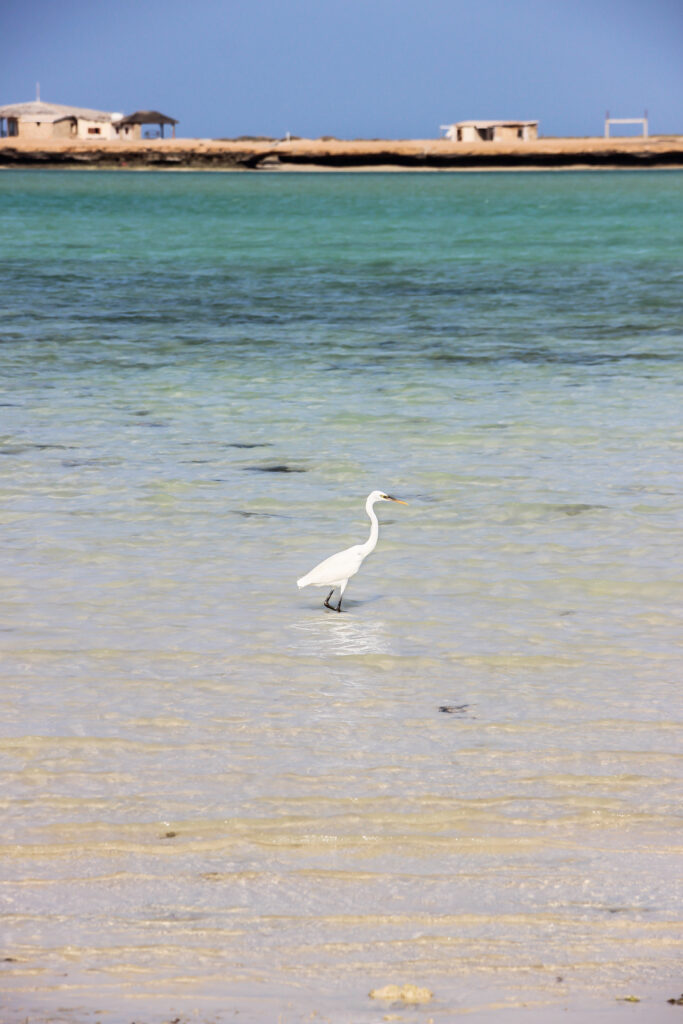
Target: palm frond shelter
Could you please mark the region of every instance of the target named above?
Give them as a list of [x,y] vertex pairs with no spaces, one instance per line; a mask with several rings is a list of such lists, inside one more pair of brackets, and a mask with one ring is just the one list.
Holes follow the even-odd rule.
[[[140,139],[142,135],[142,125],[153,125],[158,126],[158,136],[164,139],[164,129],[166,125],[172,126],[172,137],[175,138],[175,128],[178,121],[157,111],[137,111],[129,115],[124,116],[115,122],[115,129],[119,138],[126,139]],[[144,134],[153,137],[150,132]]]

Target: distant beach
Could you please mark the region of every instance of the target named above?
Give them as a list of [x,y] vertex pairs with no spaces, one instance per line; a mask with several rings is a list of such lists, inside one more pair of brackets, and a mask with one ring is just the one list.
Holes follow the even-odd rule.
[[325,137],[317,139],[291,138],[282,140],[258,138],[220,139],[182,139],[122,141],[77,141],[57,139],[37,142],[18,138],[0,139],[0,167],[92,167],[133,169],[298,170],[398,170],[449,171],[479,169],[546,169],[683,167],[683,135],[667,135],[644,138],[547,138],[517,143],[461,143],[441,138],[412,140],[342,140]]

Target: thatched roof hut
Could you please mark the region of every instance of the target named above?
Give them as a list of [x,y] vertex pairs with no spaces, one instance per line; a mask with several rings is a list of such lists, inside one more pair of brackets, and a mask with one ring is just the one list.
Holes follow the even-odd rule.
[[115,127],[120,136],[140,138],[142,125],[158,125],[161,137],[164,138],[164,125],[171,125],[173,138],[175,138],[175,127],[179,121],[157,111],[137,111],[129,115],[124,116],[115,122]]

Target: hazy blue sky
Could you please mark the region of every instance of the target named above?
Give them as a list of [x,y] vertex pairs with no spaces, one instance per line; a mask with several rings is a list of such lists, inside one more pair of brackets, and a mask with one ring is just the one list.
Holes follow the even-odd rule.
[[542,135],[601,135],[606,108],[615,116],[640,116],[648,108],[653,132],[683,132],[683,3],[679,0],[124,0],[4,0],[2,22],[3,56],[0,68],[0,104],[32,100],[39,79],[44,100],[122,112],[153,108],[180,119],[179,135],[223,137],[244,134],[362,137],[436,137],[440,124],[468,118],[540,118]]

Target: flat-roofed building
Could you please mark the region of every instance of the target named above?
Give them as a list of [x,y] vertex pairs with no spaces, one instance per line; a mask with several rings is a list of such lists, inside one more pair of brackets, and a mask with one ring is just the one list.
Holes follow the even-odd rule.
[[454,142],[477,142],[482,141],[507,142],[526,141],[538,138],[538,120],[526,120],[522,121],[508,120],[469,120],[441,126],[441,130],[445,133],[445,137]]
[[116,132],[113,126],[113,121],[121,117],[120,113],[107,112],[84,108],[49,103],[38,99],[25,103],[11,104],[0,107],[0,134],[4,137],[8,136],[39,141],[51,138],[108,139],[116,138]]

